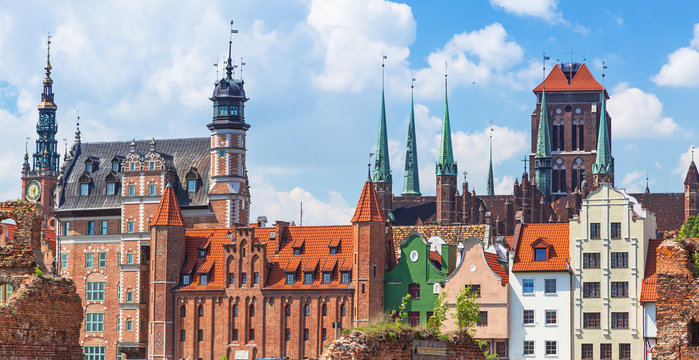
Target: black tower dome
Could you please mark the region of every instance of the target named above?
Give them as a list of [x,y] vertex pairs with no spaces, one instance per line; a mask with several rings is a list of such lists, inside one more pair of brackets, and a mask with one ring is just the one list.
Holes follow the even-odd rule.
[[238,80],[234,80],[232,75],[233,65],[232,66],[231,51],[232,41],[229,41],[229,54],[226,69],[226,76],[215,83],[215,87],[211,99],[213,102],[213,121],[206,126],[211,130],[220,129],[241,129],[246,130],[251,126],[245,122],[244,113],[244,103],[248,100],[245,96],[242,79]]

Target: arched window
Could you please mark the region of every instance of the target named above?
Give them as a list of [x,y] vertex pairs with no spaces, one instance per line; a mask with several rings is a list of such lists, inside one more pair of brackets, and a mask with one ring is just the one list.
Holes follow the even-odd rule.
[[340,314],[341,316],[345,316],[346,314],[346,308],[344,303],[342,304],[341,305],[340,310]]
[[92,181],[90,177],[86,173],[81,176],[79,180],[80,191],[80,195],[82,196],[86,196],[90,194],[90,186]]
[[584,150],[584,121],[581,117],[578,122],[578,146],[577,150]]
[[291,315],[291,307],[288,303],[285,307],[285,315],[286,317],[290,317]]
[[322,316],[326,316],[327,314],[327,305],[325,304],[323,304],[321,308],[321,312]]
[[566,168],[561,158],[556,159],[552,169],[552,192],[557,193],[566,193]]
[[117,178],[113,172],[111,172],[106,176],[105,180],[106,184],[106,194],[109,195],[116,195],[117,191]]
[[234,305],[233,306],[233,316],[236,317],[238,316],[238,305],[236,304]]
[[578,150],[578,121],[577,119],[573,119],[571,128],[572,132],[572,150]]
[[181,317],[186,317],[186,308],[183,304],[183,306],[181,306]]
[[251,304],[249,307],[249,316],[252,317],[254,316],[255,309],[254,304]]
[[571,176],[571,189],[575,189],[579,187],[582,183],[585,166],[581,158],[577,158],[574,163],[572,167]]
[[199,306],[198,311],[198,315],[199,317],[203,317],[204,315],[204,310],[203,306]]
[[559,149],[558,140],[558,131],[559,123],[558,119],[554,119],[552,125],[552,150],[556,151],[557,150]]
[[304,309],[304,316],[310,316],[310,306],[309,304],[305,304]]
[[186,175],[185,178],[186,178],[187,190],[189,192],[195,192],[197,191],[197,187],[199,184],[200,176],[197,171],[197,167],[191,167],[189,171]]

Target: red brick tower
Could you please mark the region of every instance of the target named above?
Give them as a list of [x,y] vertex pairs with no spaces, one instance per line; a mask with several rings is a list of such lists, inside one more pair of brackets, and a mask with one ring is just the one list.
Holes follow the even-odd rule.
[[245,96],[242,79],[234,80],[232,74],[233,68],[231,57],[231,41],[229,41],[229,55],[226,68],[226,77],[216,82],[212,98],[214,114],[212,122],[207,125],[211,133],[211,175],[212,183],[209,192],[210,202],[219,224],[228,227],[238,224],[248,224],[250,199],[249,188],[245,163],[246,151],[245,143],[246,132],[250,125],[245,123],[244,112],[244,103],[248,100]]
[[386,249],[387,225],[375,190],[371,182],[367,181],[364,185],[355,213],[351,221],[353,225],[353,268],[352,281],[354,288],[354,326],[361,326],[367,324],[376,317],[383,315],[383,299],[384,289],[383,282],[387,256]]
[[684,183],[685,205],[685,222],[688,217],[697,215],[697,210],[699,198],[699,174],[696,166],[694,161],[692,160],[687,173]]
[[165,188],[163,195],[151,223],[150,280],[149,290],[150,292],[148,318],[148,359],[172,359],[174,355],[175,335],[174,327],[175,317],[175,300],[171,290],[179,283],[181,269],[184,261],[185,243],[185,229],[186,225],[172,187],[168,184]]

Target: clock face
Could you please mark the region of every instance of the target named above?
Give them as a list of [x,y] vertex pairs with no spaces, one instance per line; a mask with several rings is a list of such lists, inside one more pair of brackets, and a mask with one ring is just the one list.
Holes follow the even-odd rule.
[[33,180],[27,184],[25,191],[25,198],[30,201],[37,201],[40,199],[41,193],[41,186],[39,182],[35,180]]

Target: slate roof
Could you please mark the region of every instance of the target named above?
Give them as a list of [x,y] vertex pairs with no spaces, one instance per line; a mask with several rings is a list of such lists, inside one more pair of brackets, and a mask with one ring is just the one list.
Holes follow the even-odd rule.
[[684,193],[639,193],[635,194],[629,194],[638,200],[643,207],[655,214],[657,222],[657,229],[664,232],[676,230],[679,230],[684,221]]
[[436,201],[433,201],[421,203],[421,204],[403,207],[394,208],[392,211],[393,217],[392,224],[396,226],[409,226],[416,225],[419,219],[421,223],[429,223],[436,216]]
[[[122,158],[128,154],[130,141],[80,143],[77,154],[66,166],[62,174],[64,186],[58,195],[59,203],[56,211],[82,209],[117,208],[121,206],[121,189],[118,185],[116,195],[106,195],[106,176],[112,171],[111,162],[113,158],[118,156]],[[173,186],[178,202],[181,206],[204,205],[208,204],[208,190],[210,182],[209,168],[210,164],[210,137],[201,138],[156,139],[156,151],[166,158],[166,167],[174,169],[177,174],[175,182]],[[89,174],[92,182],[92,189],[90,196],[79,196],[79,179],[85,172],[85,163],[88,158],[99,159],[96,170]],[[191,194],[181,184],[191,167],[196,167],[198,173],[201,177],[202,184],[195,193]],[[137,140],[135,149],[137,153],[144,154],[149,152],[150,140]],[[116,177],[121,178],[122,173],[118,173]]]
[[656,267],[657,247],[664,241],[660,239],[658,240],[650,240],[649,243],[646,258],[646,262],[640,298],[640,302],[655,302],[657,298],[656,284],[657,285]]
[[695,184],[699,182],[699,173],[698,173],[696,165],[694,161],[692,161],[688,169],[684,182],[685,185],[691,184]]
[[[512,272],[551,272],[566,271],[569,266],[569,223],[546,223],[544,224],[526,224],[522,225],[521,236],[516,250],[512,268]],[[550,253],[546,261],[534,261],[534,251],[532,244],[541,239],[550,245]]]

